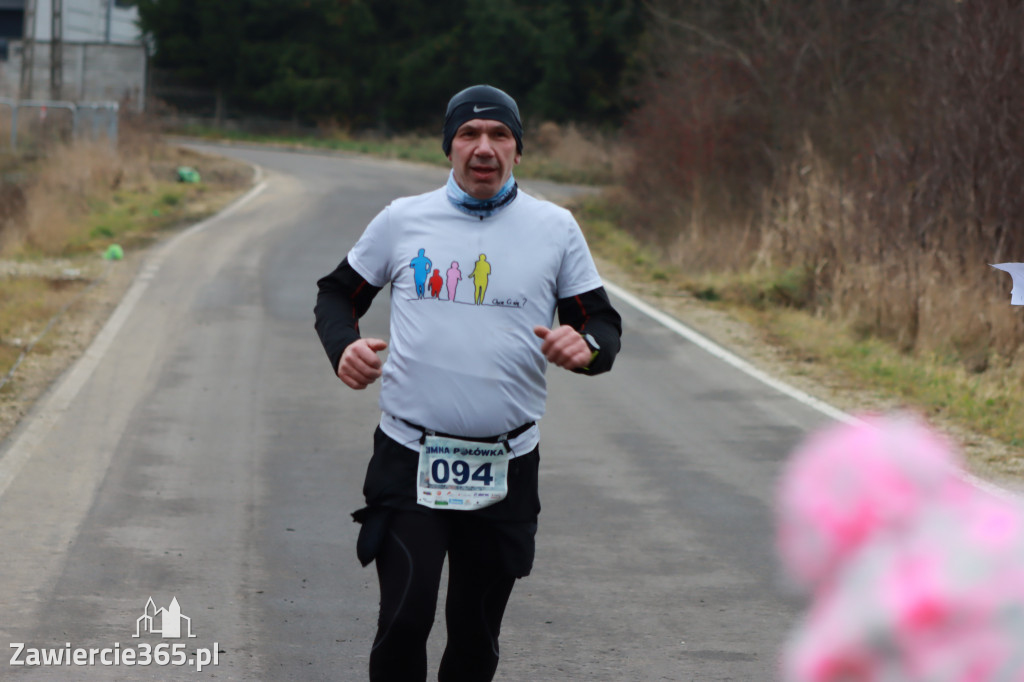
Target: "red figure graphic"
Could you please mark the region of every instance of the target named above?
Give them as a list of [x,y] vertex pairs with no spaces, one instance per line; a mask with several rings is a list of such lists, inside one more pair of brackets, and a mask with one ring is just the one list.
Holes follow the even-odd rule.
[[444,283],[443,279],[440,275],[438,269],[435,269],[429,281],[430,294],[434,298],[438,298]]

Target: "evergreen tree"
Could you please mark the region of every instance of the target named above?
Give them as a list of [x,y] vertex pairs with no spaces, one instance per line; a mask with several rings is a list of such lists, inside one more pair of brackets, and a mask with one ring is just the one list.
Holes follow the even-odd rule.
[[598,122],[619,119],[627,107],[626,86],[631,60],[642,33],[639,6],[630,0],[288,0],[137,0],[141,28],[155,47],[154,64],[192,85],[215,90],[220,116],[228,99],[239,112],[308,121],[329,118],[355,128],[408,129],[439,128],[445,101],[457,90],[476,83],[488,83],[506,90],[521,102],[527,119]]

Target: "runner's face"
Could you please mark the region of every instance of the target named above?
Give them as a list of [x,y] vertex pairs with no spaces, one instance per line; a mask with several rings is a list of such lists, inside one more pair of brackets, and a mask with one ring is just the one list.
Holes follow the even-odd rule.
[[508,180],[522,156],[516,152],[516,141],[510,129],[503,123],[491,120],[473,119],[461,125],[454,136],[449,157],[457,184],[472,197],[483,200],[492,198]]

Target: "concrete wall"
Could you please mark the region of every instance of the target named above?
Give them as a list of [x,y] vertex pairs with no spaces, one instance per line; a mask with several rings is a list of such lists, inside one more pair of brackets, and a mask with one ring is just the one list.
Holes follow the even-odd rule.
[[[146,92],[146,68],[147,60],[145,48],[139,44],[76,43],[65,41],[63,47],[63,87],[60,99],[71,101],[116,101],[140,111],[144,108]],[[50,99],[50,44],[36,42],[33,64],[33,85],[31,98],[35,100]],[[0,63],[0,96],[18,98],[22,53],[20,41],[11,46],[9,61]]]

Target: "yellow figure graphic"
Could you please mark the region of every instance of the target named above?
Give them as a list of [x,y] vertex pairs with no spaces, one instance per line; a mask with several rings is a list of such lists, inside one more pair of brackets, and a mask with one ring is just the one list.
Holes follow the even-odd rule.
[[491,265],[487,262],[485,254],[480,254],[479,259],[476,263],[473,271],[469,276],[474,279],[475,287],[474,304],[482,304],[488,284],[488,278],[491,271]]

